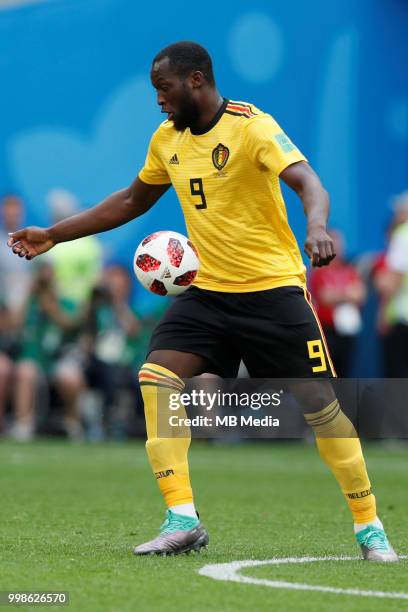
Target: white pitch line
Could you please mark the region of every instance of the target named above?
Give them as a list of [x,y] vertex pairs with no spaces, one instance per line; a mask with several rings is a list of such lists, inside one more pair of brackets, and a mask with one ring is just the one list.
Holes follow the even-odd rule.
[[[234,561],[229,563],[219,564],[207,564],[198,571],[199,574],[205,576],[221,581],[228,581],[266,586],[275,588],[322,592],[367,597],[387,598],[408,600],[408,593],[366,590],[350,588],[339,588],[321,585],[310,585],[302,583],[263,579],[248,576],[244,576],[239,573],[242,569],[266,565],[274,565],[308,563],[322,561],[350,561],[359,560],[362,558],[345,556],[338,557],[334,556],[327,556],[325,557],[294,557],[265,560],[252,560]],[[401,559],[407,559],[408,555],[400,556]]]

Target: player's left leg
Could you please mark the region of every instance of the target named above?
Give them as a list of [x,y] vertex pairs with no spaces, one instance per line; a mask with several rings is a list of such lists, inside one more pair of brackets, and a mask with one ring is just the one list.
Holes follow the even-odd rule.
[[372,491],[358,435],[351,421],[342,410],[333,390],[331,383],[327,380],[298,382],[290,387],[303,409],[306,422],[313,428],[316,438],[316,442],[320,455],[337,480],[349,506],[354,522],[354,530],[356,538],[362,549],[364,559],[380,561],[396,561],[398,558],[388,541],[382,524],[377,515],[376,500]]
[[[377,515],[376,506],[376,500],[372,490],[365,463],[359,438],[354,426],[342,410],[329,381],[318,382],[319,390],[311,394],[307,392],[303,398],[304,414],[306,420],[315,432],[317,447],[322,458],[334,474],[347,501],[353,517],[355,536],[362,549],[364,559],[368,560],[390,562],[398,561],[398,557],[389,543],[382,524]],[[313,307],[310,294],[305,289],[304,297],[317,326],[312,333],[312,321],[309,333],[316,335],[320,331],[320,347],[333,371],[333,367],[322,327]],[[322,406],[310,412],[307,411],[307,397],[321,397],[325,398]],[[313,358],[314,352],[310,348],[310,338],[307,342],[309,357]],[[316,365],[311,371],[316,372]]]
[[371,489],[359,439],[352,423],[343,412],[328,379],[335,377],[335,373],[320,324],[303,289],[296,287],[283,287],[265,292],[251,307],[245,306],[253,312],[250,347],[244,359],[251,376],[260,378],[274,376],[284,378],[297,378],[291,385],[291,390],[296,396],[304,410],[305,418],[314,430],[319,451],[323,459],[335,476],[345,496],[353,517],[356,537],[363,550],[364,558],[369,560],[394,561],[397,557],[388,542],[383,527],[376,514],[376,501]]

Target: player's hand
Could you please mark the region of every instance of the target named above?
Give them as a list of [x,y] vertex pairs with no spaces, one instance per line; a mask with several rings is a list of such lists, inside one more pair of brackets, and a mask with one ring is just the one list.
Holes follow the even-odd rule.
[[320,267],[328,265],[335,257],[333,241],[324,228],[309,228],[308,231],[304,249],[310,260],[313,267]]
[[9,234],[9,239],[7,243],[14,253],[20,257],[25,257],[28,261],[54,247],[55,242],[51,239],[48,229],[32,226],[34,227],[28,227]]

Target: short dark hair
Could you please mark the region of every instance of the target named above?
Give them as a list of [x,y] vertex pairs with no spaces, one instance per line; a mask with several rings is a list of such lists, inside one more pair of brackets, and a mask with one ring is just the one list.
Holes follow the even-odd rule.
[[209,84],[214,85],[215,81],[211,57],[205,48],[198,44],[190,41],[181,41],[170,45],[161,50],[154,58],[153,63],[157,62],[168,57],[171,66],[179,76],[186,77],[190,72],[198,70],[203,73],[206,80]]

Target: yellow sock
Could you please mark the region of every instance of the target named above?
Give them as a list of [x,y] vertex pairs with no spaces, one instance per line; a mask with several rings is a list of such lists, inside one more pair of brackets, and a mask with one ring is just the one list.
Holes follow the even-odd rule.
[[[193,496],[190,483],[188,461],[187,457],[191,439],[190,429],[186,428],[175,430],[168,425],[168,418],[172,414],[169,408],[170,395],[182,392],[184,385],[182,380],[169,370],[156,364],[147,363],[142,366],[139,374],[139,378],[144,404],[147,434],[146,451],[167,507],[193,502]],[[178,409],[178,417],[187,416],[182,414]]]
[[345,496],[353,516],[354,522],[362,524],[372,522],[376,517],[376,502],[375,497],[372,493],[359,438],[353,425],[346,415],[342,411],[337,399],[320,411],[304,415],[307,422],[314,430],[316,437],[316,441],[321,457],[334,474]]

